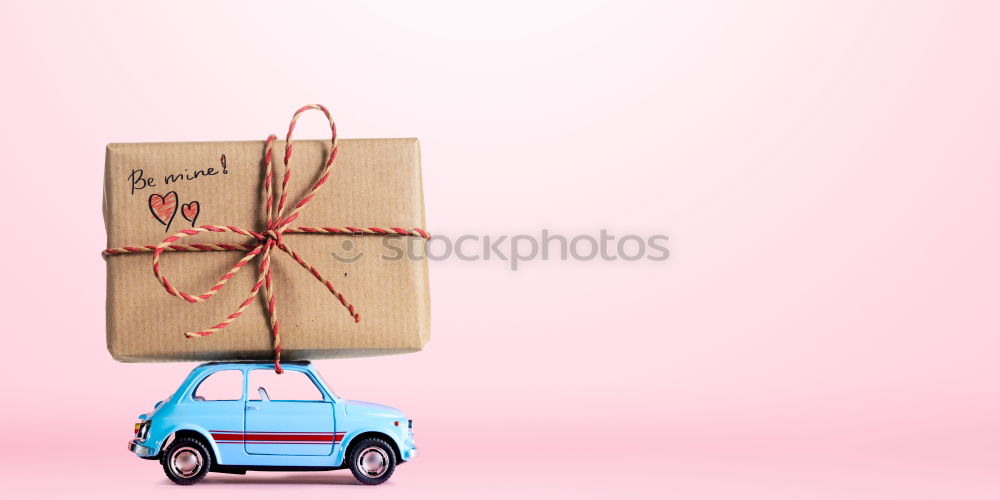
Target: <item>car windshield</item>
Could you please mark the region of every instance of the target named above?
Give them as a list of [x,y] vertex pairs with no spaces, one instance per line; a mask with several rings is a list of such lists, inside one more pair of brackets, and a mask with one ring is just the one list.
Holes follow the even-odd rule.
[[327,382],[323,376],[319,371],[313,370],[313,372],[319,380],[329,393],[331,397],[338,398],[340,397],[333,390],[331,385]]

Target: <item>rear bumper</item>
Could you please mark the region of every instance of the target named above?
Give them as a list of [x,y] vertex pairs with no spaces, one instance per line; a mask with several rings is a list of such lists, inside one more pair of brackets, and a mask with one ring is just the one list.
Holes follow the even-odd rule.
[[129,441],[128,448],[129,452],[131,452],[142,458],[148,458],[153,456],[154,454],[151,449],[147,447],[142,445],[138,439],[134,439]]
[[418,454],[416,446],[412,446],[401,450],[401,455],[402,455],[401,459],[404,461],[409,461],[415,458]]

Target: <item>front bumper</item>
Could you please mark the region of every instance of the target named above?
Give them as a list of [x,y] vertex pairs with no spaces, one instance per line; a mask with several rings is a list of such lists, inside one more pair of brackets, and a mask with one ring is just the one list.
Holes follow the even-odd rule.
[[128,447],[129,452],[135,453],[138,456],[142,458],[147,458],[153,456],[153,453],[151,449],[147,447],[142,445],[138,439],[134,439],[129,442]]

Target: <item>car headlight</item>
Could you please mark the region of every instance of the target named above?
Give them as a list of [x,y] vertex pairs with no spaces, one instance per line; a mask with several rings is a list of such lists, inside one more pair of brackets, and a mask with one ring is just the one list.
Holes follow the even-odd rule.
[[147,420],[138,425],[138,428],[136,436],[141,441],[145,441],[148,435],[151,424],[151,420]]

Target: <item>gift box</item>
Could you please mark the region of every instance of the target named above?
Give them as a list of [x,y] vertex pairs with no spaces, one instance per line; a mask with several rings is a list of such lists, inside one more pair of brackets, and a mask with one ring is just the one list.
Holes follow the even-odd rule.
[[[429,292],[419,147],[417,139],[337,139],[296,141],[288,154],[285,141],[202,142],[111,144],[107,146],[103,208],[107,234],[107,346],[114,359],[127,362],[189,360],[268,359],[278,353],[283,360],[383,355],[419,351],[429,339]],[[336,155],[327,172],[331,152]]]

